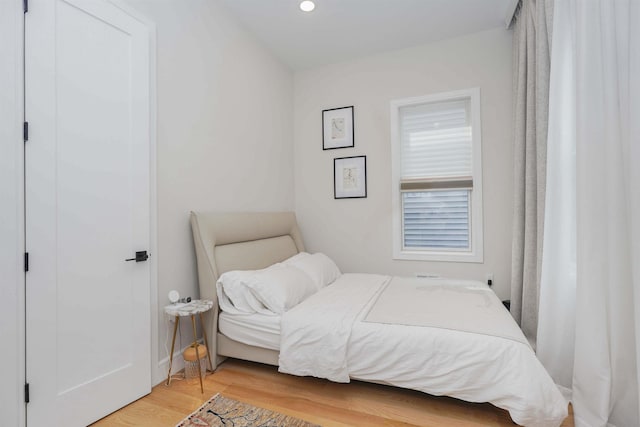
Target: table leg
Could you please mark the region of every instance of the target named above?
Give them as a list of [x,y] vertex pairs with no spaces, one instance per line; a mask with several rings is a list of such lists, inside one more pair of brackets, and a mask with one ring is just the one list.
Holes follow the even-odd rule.
[[203,386],[202,375],[202,371],[199,354],[198,348],[197,333],[196,328],[195,315],[191,315],[191,319],[192,323],[194,338],[194,343],[196,352],[196,356],[198,368],[199,378],[201,388],[201,392],[204,393]]
[[206,332],[203,320],[202,313],[199,313],[200,322],[203,334],[205,345],[207,349],[208,355],[209,368],[212,373],[213,371],[211,356],[211,350],[208,343]]
[[172,362],[174,350],[176,335],[178,329],[179,323],[179,316],[175,316],[175,320],[174,327],[172,342],[170,356],[170,360],[168,373],[166,385],[170,385],[171,380],[171,376]]

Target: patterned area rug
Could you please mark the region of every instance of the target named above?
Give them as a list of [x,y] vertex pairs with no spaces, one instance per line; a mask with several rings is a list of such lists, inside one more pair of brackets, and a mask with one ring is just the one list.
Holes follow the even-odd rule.
[[216,394],[196,411],[175,426],[178,427],[211,427],[215,426],[226,427],[232,426],[237,427],[320,427],[299,419],[281,414],[265,409],[257,407]]

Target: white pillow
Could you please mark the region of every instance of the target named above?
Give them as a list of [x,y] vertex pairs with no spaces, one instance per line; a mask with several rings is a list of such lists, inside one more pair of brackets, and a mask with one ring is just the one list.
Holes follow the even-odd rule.
[[276,264],[268,268],[257,272],[243,279],[243,283],[249,288],[257,299],[268,309],[277,314],[281,314],[293,307],[318,290],[309,276],[297,268],[283,264]]
[[281,262],[281,264],[290,265],[295,262],[304,258],[311,256],[312,255],[306,252],[300,252],[295,255],[294,255],[287,259]]
[[273,314],[270,310],[265,307],[254,295],[244,282],[249,277],[255,274],[257,271],[230,271],[221,275],[217,281],[216,286],[220,308],[224,311],[233,314],[251,314],[255,313],[268,314]]
[[324,287],[333,282],[342,274],[337,266],[329,257],[322,253],[314,253],[316,254],[299,257],[295,256],[283,262],[284,264],[293,266],[298,268],[309,276],[315,284],[317,289]]

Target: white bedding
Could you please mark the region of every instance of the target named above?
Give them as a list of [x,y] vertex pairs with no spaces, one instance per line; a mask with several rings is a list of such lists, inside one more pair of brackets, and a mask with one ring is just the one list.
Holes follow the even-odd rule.
[[496,295],[486,284],[476,281],[463,280],[392,277],[378,295],[364,318],[365,322],[435,327],[483,334],[506,338],[528,345],[526,338]]
[[[281,322],[280,371],[296,375],[314,376],[347,383],[350,377],[386,383],[435,395],[446,395],[473,402],[489,402],[508,411],[515,422],[528,426],[559,426],[567,414],[567,403],[524,339],[518,340],[466,331],[453,330],[445,327],[413,326],[368,322],[363,321],[369,310],[390,279],[387,275],[345,274],[331,285],[323,289],[284,314]],[[460,302],[454,299],[449,304],[454,305]]]
[[222,312],[219,316],[218,328],[221,333],[234,340],[245,344],[273,350],[279,350],[280,344],[280,326],[281,316],[258,314],[233,314]]

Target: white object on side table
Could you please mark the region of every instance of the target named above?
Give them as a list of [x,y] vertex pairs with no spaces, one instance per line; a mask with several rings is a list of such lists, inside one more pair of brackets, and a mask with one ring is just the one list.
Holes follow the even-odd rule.
[[[193,345],[195,345],[196,352],[196,356],[199,362],[200,358],[198,353],[195,314],[199,315],[200,322],[207,351],[207,356],[210,370],[212,371],[211,352],[209,347],[203,320],[201,314],[213,308],[213,302],[210,300],[194,300],[188,303],[182,303],[172,304],[164,307],[164,312],[171,316],[175,316],[175,321],[170,356],[170,360],[167,381],[168,386],[171,381],[171,376],[172,362],[175,344],[176,335],[179,325],[180,317],[191,316],[191,321],[193,329],[194,339]],[[198,361],[198,366],[201,390],[202,394],[204,392],[203,387],[201,367]]]

